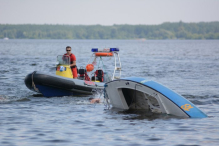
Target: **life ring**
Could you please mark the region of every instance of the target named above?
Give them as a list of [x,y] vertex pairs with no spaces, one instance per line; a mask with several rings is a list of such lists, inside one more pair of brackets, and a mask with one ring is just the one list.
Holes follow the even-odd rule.
[[111,52],[98,52],[94,54],[96,55],[94,56],[113,56],[113,53]]

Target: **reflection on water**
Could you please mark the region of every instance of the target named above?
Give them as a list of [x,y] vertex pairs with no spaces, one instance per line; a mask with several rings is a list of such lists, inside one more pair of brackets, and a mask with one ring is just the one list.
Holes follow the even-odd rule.
[[[89,145],[196,145],[218,145],[219,127],[218,121],[219,97],[218,91],[219,85],[219,41],[193,40],[195,41],[177,40],[154,41],[124,40],[16,40],[0,41],[0,109],[1,113],[0,120],[0,145]],[[68,45],[72,46],[73,53],[76,55],[78,66],[86,66],[90,53],[91,47],[119,47],[122,66],[122,77],[135,76],[144,77],[151,80],[154,80],[172,89],[192,102],[208,115],[208,118],[200,119],[186,119],[164,114],[158,114],[136,110],[121,111],[113,108],[108,109],[103,102],[103,95],[100,93],[90,96],[82,96],[60,97],[47,98],[30,90],[25,87],[24,80],[26,75],[36,70],[51,74],[55,74],[56,57],[65,53],[65,47]],[[102,102],[95,104],[90,104],[89,97],[97,98],[101,98]]]
[[121,115],[123,120],[145,120],[150,121],[157,120],[161,119],[160,120],[179,119],[186,119],[184,118],[172,115],[163,114],[153,113],[151,111],[141,110],[132,109],[126,110],[120,110],[115,108],[111,108],[111,109],[107,111],[107,113]]
[[128,115],[133,114],[137,116],[133,117],[129,118],[130,117],[125,118],[125,120],[143,120],[148,119],[146,120],[150,121],[158,119],[162,119],[165,120],[173,118],[183,119],[182,118],[172,115],[163,114],[153,113],[149,111],[139,110],[130,110],[126,111],[120,112],[120,114]]

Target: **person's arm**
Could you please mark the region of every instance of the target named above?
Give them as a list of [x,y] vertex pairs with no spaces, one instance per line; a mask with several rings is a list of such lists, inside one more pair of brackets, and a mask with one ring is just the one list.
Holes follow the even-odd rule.
[[72,65],[71,63],[70,65],[71,67],[76,66],[76,61],[73,61]]
[[95,99],[90,100],[90,103],[93,103],[91,104],[96,103],[100,103],[101,102],[99,98],[95,98]]

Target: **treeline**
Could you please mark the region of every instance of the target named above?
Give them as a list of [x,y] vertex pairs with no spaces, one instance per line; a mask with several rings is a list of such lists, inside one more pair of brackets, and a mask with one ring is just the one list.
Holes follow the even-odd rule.
[[189,23],[180,22],[174,23],[165,23],[158,25],[114,25],[110,26],[94,25],[33,25],[29,24],[19,25],[4,24],[0,24],[0,38],[8,37],[10,39],[219,39],[219,22],[211,22]]

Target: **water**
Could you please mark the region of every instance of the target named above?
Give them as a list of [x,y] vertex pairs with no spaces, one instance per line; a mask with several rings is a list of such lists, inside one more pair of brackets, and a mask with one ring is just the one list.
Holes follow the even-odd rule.
[[[36,145],[124,145],[169,145],[219,145],[219,79],[219,40],[156,40],[152,41],[128,40],[7,40],[0,40],[0,145],[19,145],[23,146]],[[65,47],[68,45],[72,46],[73,53],[77,56],[77,66],[85,66],[91,54],[89,50],[93,47],[119,47],[122,66],[122,77],[134,76],[143,77],[156,81],[166,86],[187,98],[208,115],[208,118],[200,119],[186,119],[164,114],[147,114],[141,111],[119,111],[112,109],[107,109],[103,103],[97,104],[90,104],[88,100],[91,96],[98,98],[100,95],[67,97],[58,97],[48,98],[40,96],[26,88],[24,81],[25,76],[35,70],[55,74],[56,56],[65,53]]]

